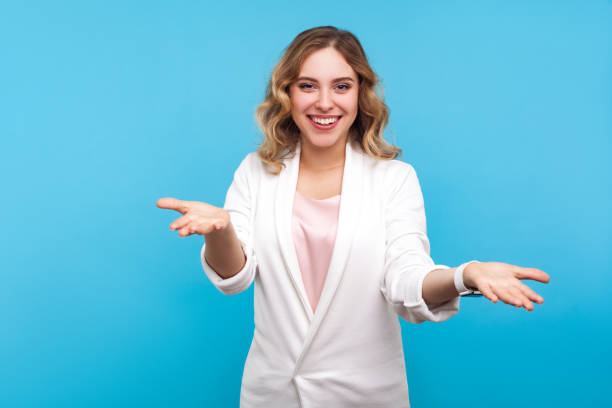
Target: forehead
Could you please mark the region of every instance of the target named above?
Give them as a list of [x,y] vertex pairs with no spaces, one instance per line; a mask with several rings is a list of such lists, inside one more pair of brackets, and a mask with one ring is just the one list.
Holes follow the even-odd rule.
[[328,47],[314,52],[306,58],[300,70],[299,76],[305,76],[314,78],[322,81],[329,80],[340,77],[351,77],[357,80],[357,75],[350,65],[346,61],[344,57],[338,51],[331,47]]

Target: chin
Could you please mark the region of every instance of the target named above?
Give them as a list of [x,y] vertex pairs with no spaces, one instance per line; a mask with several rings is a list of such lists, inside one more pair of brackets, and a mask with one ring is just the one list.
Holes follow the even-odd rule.
[[309,144],[315,147],[325,148],[333,146],[340,142],[343,139],[339,137],[330,137],[330,135],[310,135],[306,136],[302,136],[302,139]]

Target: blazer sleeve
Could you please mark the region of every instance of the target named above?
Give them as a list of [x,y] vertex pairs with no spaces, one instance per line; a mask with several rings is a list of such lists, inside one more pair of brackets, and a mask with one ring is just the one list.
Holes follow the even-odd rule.
[[420,323],[425,321],[440,322],[448,319],[459,312],[459,296],[442,303],[431,305],[426,304],[422,296],[422,287],[425,276],[431,271],[437,269],[449,269],[448,265],[435,265],[430,255],[430,245],[426,232],[426,220],[423,197],[418,178],[413,167],[407,163],[395,161],[395,165],[389,170],[393,173],[384,178],[389,181],[385,211],[386,246],[384,272],[381,290],[387,301],[391,303],[400,317],[409,322]]
[[235,275],[229,278],[225,279],[218,275],[213,268],[209,265],[204,256],[206,243],[202,247],[200,256],[203,269],[210,280],[223,294],[230,295],[239,293],[247,289],[254,280],[257,268],[257,264],[252,242],[252,230],[254,209],[253,176],[252,161],[254,154],[250,153],[241,163],[235,172],[233,180],[227,192],[223,208],[229,212],[231,221],[246,257],[246,262],[243,268]]

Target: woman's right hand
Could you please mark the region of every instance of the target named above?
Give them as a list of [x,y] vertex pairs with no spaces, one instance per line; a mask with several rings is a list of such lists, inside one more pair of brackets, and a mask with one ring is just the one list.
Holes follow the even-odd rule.
[[171,223],[170,230],[179,230],[179,236],[184,237],[193,234],[206,235],[212,232],[225,229],[230,224],[230,218],[229,214],[225,209],[216,207],[202,202],[190,201],[184,201],[173,198],[161,198],[156,203],[157,207],[164,209],[169,209],[177,211],[183,215]]

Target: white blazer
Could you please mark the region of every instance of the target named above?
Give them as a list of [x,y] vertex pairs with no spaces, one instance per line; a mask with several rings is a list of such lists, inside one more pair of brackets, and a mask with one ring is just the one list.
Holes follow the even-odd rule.
[[254,280],[254,333],[243,371],[240,407],[275,408],[409,407],[409,397],[400,326],[397,315],[412,323],[444,321],[459,312],[459,296],[441,304],[427,306],[422,297],[422,281],[429,271],[449,267],[435,264],[431,258],[422,193],[416,173],[411,165],[397,160],[377,160],[366,154],[356,141],[347,142],[336,240],[323,290],[315,314],[311,309],[303,283],[292,238],[291,217],[299,170],[300,145],[293,157],[285,160],[287,167],[278,175],[268,174],[255,152],[249,153],[236,170],[224,204],[246,255],[246,264],[239,273],[228,279],[221,279],[204,259],[205,243],[201,251],[202,266],[207,276],[222,293],[229,295],[245,291]]

